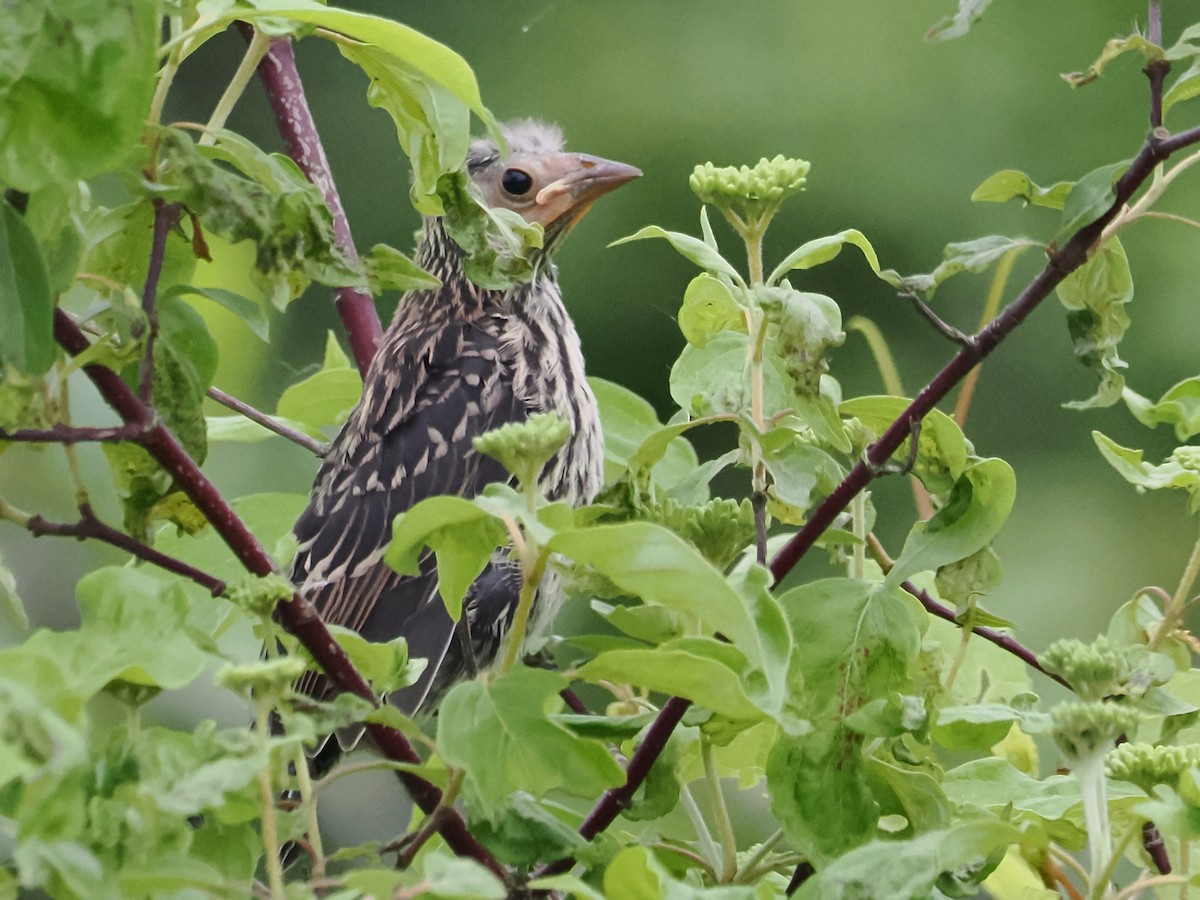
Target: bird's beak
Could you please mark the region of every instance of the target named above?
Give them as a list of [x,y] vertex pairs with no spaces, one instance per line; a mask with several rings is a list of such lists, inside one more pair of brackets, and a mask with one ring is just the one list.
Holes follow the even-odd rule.
[[623,163],[583,154],[565,153],[556,157],[548,168],[558,169],[557,177],[538,192],[535,199],[536,208],[525,216],[540,222],[550,231],[568,230],[590,207],[595,200],[642,174],[638,168]]

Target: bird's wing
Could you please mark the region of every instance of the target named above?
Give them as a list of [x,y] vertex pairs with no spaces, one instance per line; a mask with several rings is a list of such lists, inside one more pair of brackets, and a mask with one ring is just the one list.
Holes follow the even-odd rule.
[[[508,479],[499,463],[474,451],[472,439],[483,432],[527,417],[526,405],[514,394],[511,372],[501,358],[497,338],[478,323],[455,323],[448,327],[430,326],[405,338],[400,353],[385,344],[386,363],[369,375],[362,400],[342,430],[317,478],[312,500],[294,528],[299,545],[291,576],[328,623],[349,627],[376,641],[403,635],[429,659],[428,677],[432,677],[445,654],[453,627],[436,592],[436,570],[427,553],[418,576],[399,576],[381,561],[394,518],[421,500],[438,494],[477,495],[487,483]],[[322,698],[331,692],[324,679],[309,672],[297,687],[306,694]]]

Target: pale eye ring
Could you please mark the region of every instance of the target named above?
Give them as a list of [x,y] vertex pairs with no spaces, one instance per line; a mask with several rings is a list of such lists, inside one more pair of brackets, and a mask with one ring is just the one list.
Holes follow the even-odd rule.
[[525,171],[515,168],[508,168],[501,177],[501,186],[510,196],[519,197],[528,193],[533,188],[533,178]]

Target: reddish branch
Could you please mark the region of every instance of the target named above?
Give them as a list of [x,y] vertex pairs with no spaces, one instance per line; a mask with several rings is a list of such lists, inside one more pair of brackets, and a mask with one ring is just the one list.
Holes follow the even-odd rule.
[[[627,765],[625,784],[606,791],[578,829],[578,833],[587,840],[591,840],[604,831],[629,804],[663,750],[670,736],[691,704],[690,700],[672,696],[662,708]],[[567,872],[575,863],[573,857],[566,857],[544,866],[533,873],[533,879]]]
[[[291,41],[285,38],[275,38],[270,43],[270,49],[258,67],[258,73],[273,111],[288,154],[311,182],[321,190],[332,217],[336,245],[352,261],[359,259],[348,222],[321,140],[309,108],[297,68]],[[335,305],[343,324],[360,373],[365,374],[375,354],[382,330],[373,299],[368,293],[349,287],[334,290]],[[248,41],[254,36],[252,26],[238,22],[239,30]]]
[[154,212],[152,246],[146,280],[143,287],[142,304],[147,330],[144,353],[139,366],[138,385],[138,396],[144,404],[152,403],[152,389],[154,370],[154,350],[158,332],[156,305],[158,286],[165,257],[165,245],[170,232],[179,219],[181,208],[178,204],[166,204],[156,198],[153,202]]
[[[136,442],[148,451],[203,514],[241,562],[253,574],[263,576],[273,573],[275,567],[269,555],[167,428],[158,422],[153,410],[136,396],[115,371],[99,365],[86,365],[82,368],[108,403],[130,427],[143,429]],[[277,614],[281,623],[305,645],[328,677],[342,689],[354,693],[377,704],[379,700],[328,631],[313,605],[298,594],[278,605]],[[503,878],[504,868],[470,833],[461,817],[451,811],[441,824],[440,833],[456,854],[472,857]],[[393,729],[372,723],[366,727],[385,757],[401,762],[420,763],[420,757],[404,735]],[[54,327],[55,340],[74,357],[90,347],[87,338],[65,311],[55,310]],[[400,772],[400,777],[417,805],[428,813],[439,807],[441,790],[410,772]]]
[[[1034,652],[1004,632],[983,626],[973,626],[971,631],[1020,659],[1032,668],[1047,676],[1069,690],[1073,690],[1070,684],[1062,677],[1043,668]],[[949,622],[959,624],[954,610],[936,600],[925,591],[907,580],[902,583],[902,587],[917,599],[930,614]]]
[[74,523],[52,522],[39,515],[31,516],[24,525],[35,537],[50,536],[72,537],[79,540],[94,539],[121,549],[142,560],[191,580],[210,591],[215,596],[222,594],[226,586],[223,581],[185,562],[155,549],[100,520],[87,503],[79,506],[80,520]]

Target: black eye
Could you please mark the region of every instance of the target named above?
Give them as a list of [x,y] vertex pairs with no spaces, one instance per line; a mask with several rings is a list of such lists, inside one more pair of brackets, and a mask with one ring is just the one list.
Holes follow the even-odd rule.
[[533,179],[529,174],[519,169],[511,168],[502,173],[501,186],[509,194],[515,196],[521,196],[527,193],[533,186]]

